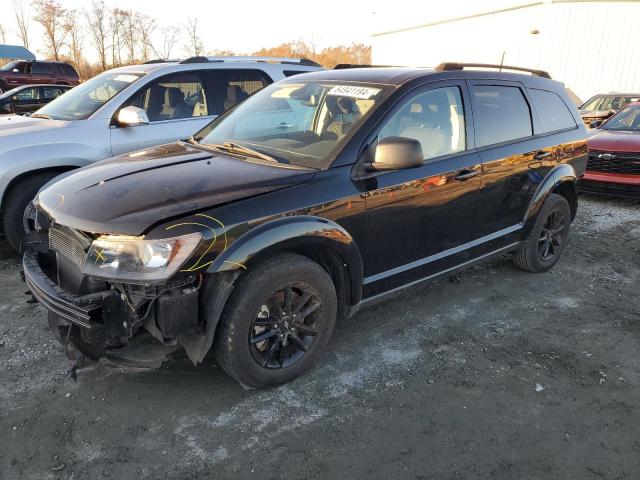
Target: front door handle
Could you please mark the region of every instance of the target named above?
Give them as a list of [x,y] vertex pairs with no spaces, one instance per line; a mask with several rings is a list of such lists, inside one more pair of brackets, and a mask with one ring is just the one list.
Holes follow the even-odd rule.
[[292,124],[288,124],[284,122],[281,122],[278,127],[275,127],[279,130],[286,130],[291,128],[295,126]]
[[533,158],[536,160],[543,160],[548,158],[552,156],[552,153],[549,151],[540,151],[535,154]]
[[476,176],[480,174],[479,170],[463,170],[460,172],[455,176],[453,178],[458,181],[465,181]]

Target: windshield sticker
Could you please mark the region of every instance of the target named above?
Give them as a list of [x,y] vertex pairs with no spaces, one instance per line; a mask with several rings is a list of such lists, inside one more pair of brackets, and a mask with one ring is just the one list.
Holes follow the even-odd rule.
[[113,81],[119,81],[124,82],[131,83],[138,79],[138,76],[134,75],[130,75],[123,74],[116,76]]
[[368,99],[380,92],[380,89],[376,88],[343,85],[335,86],[326,94],[331,95],[347,97],[359,99]]

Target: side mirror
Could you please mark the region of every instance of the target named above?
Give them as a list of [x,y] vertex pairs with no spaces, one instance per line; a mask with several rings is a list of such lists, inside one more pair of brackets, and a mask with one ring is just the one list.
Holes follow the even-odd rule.
[[134,126],[144,124],[148,124],[149,120],[145,110],[138,107],[133,106],[129,106],[124,108],[119,111],[117,117],[117,121],[118,125],[123,126]]
[[602,125],[603,121],[601,120],[598,120],[590,122],[589,127],[592,128],[592,129],[597,128],[601,125]]
[[13,68],[12,71],[12,73],[19,73],[19,72],[18,68]]
[[400,137],[389,137],[382,140],[377,144],[375,154],[374,160],[370,165],[370,169],[377,171],[405,169],[418,167],[423,165],[424,158],[420,142],[412,138]]
[[12,96],[11,100],[15,102],[19,100],[19,97],[17,95],[13,95],[15,96]]

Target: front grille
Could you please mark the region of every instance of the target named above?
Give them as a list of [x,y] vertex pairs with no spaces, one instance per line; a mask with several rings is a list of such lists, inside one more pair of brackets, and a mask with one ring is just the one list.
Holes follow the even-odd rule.
[[49,228],[49,248],[54,251],[63,256],[75,266],[78,270],[82,270],[86,256],[86,249],[90,246],[90,241],[82,237],[81,235],[66,227],[56,225]]
[[640,174],[640,153],[616,152],[590,151],[587,167],[587,171],[608,173],[631,174]]

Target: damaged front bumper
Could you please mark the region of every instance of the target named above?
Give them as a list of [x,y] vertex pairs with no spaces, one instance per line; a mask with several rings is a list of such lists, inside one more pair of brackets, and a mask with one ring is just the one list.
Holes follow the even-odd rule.
[[83,355],[93,360],[106,358],[117,363],[140,367],[157,367],[172,353],[182,348],[179,338],[191,344],[203,335],[202,326],[198,314],[198,290],[192,286],[173,287],[165,285],[159,293],[156,289],[146,291],[143,297],[136,302],[139,308],[133,305],[124,284],[119,286],[124,292],[105,282],[101,290],[83,294],[74,294],[60,287],[56,281],[59,272],[55,267],[55,263],[47,265],[46,257],[51,254],[26,251],[23,257],[23,271],[24,279],[34,297],[49,312],[49,323],[63,343],[69,343]]

